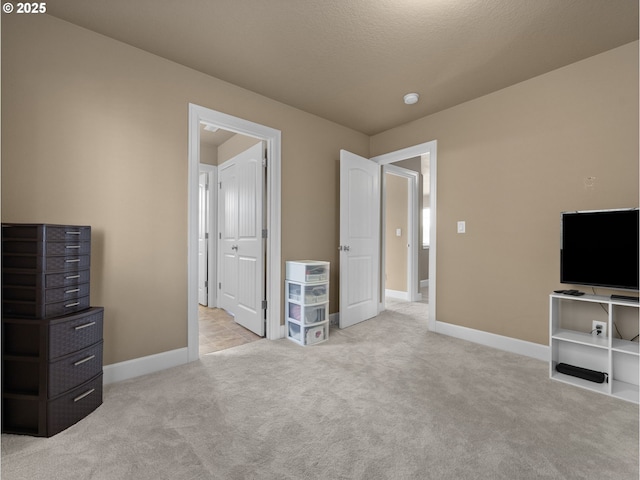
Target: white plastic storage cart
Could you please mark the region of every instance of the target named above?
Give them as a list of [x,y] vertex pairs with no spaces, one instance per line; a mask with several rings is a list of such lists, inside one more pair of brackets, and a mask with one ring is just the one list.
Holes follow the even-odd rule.
[[329,302],[329,278],[330,266],[329,262],[308,260],[286,261],[285,308],[287,338],[301,345],[313,345],[327,340],[329,335],[329,318],[328,314]]

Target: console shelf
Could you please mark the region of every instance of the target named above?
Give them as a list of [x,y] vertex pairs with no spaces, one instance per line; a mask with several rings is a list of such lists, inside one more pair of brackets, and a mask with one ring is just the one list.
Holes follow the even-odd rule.
[[[638,335],[640,328],[639,314],[640,306],[637,301],[593,295],[573,296],[558,294],[551,294],[550,301],[550,378],[559,381],[635,403],[640,403],[639,381],[640,375],[640,344],[630,340]],[[607,374],[608,381],[600,384],[558,372],[556,368],[559,362]],[[593,321],[607,325],[605,334],[597,336],[593,332]]]

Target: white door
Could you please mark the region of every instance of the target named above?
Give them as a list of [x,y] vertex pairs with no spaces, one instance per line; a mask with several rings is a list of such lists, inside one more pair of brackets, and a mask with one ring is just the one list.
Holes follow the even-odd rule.
[[264,277],[263,273],[264,255],[264,242],[262,237],[263,221],[262,207],[264,170],[263,165],[263,143],[259,143],[219,166],[218,212],[219,234],[219,251],[218,274],[219,287],[218,306],[232,314],[237,323],[261,336],[265,336],[265,326],[262,302],[264,295]]
[[340,156],[340,248],[340,310],[339,327],[344,328],[376,316],[378,312],[379,294],[380,224],[380,168],[377,163],[341,149]]
[[199,213],[198,246],[198,300],[201,305],[208,306],[208,238],[209,228],[208,215],[209,211],[208,207],[209,203],[208,198],[208,173],[199,173]]

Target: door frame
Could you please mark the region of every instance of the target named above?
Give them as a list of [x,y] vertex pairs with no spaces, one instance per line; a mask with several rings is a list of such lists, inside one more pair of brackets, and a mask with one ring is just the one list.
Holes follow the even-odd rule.
[[207,245],[208,250],[207,269],[208,294],[207,298],[209,307],[217,307],[217,290],[215,286],[217,282],[216,256],[217,252],[217,216],[216,199],[214,187],[217,185],[217,166],[207,164],[199,163],[199,173],[206,173],[208,177],[209,192],[207,206],[207,213],[208,231],[209,235]]
[[[436,246],[437,234],[436,236],[437,188],[437,140],[433,140],[428,142],[408,147],[388,153],[372,157],[371,160],[376,162],[380,165],[385,165],[423,155],[429,153],[430,165],[430,222],[431,226],[430,230],[429,267],[429,295],[428,310],[429,312],[427,324],[428,330],[432,331],[436,330]],[[417,249],[422,247],[416,244],[415,246],[417,259]]]
[[[418,257],[420,245],[418,245],[418,227],[419,223],[418,216],[418,182],[419,176],[417,172],[390,164],[384,164],[382,168],[382,205],[386,206],[387,192],[386,177],[387,173],[401,177],[407,180],[408,184],[407,213],[408,224],[407,229],[407,234],[410,244],[407,256],[407,301],[414,302],[420,300],[418,272]],[[380,311],[385,310],[386,270],[386,244],[387,240],[386,229],[387,218],[386,207],[381,216],[381,230],[382,234],[381,243],[381,274]]]
[[187,339],[188,361],[199,360],[198,290],[198,183],[200,148],[200,122],[210,123],[226,130],[263,140],[266,144],[268,161],[267,172],[267,195],[266,208],[267,212],[266,227],[268,231],[265,268],[267,273],[266,284],[266,339],[277,339],[282,337],[280,300],[281,294],[281,131],[204,107],[189,103],[188,148],[188,215],[187,219],[188,239],[187,266]]

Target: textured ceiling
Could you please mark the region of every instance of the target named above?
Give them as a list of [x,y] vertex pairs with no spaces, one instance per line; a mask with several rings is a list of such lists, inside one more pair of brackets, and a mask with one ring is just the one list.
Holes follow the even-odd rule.
[[[47,13],[295,107],[371,135],[492,92],[638,39],[638,0],[208,0],[57,0],[47,3]],[[402,96],[409,92],[421,93],[418,105],[403,105]]]

